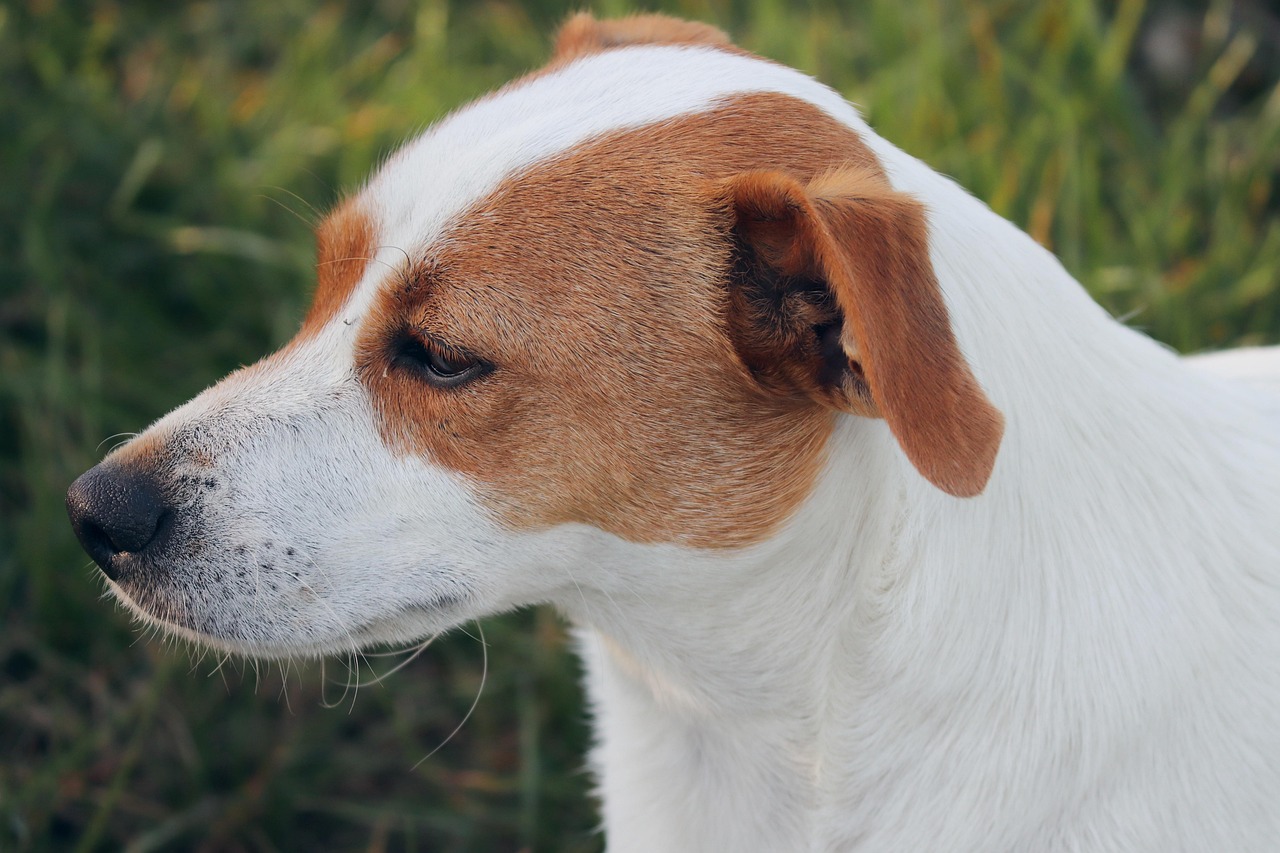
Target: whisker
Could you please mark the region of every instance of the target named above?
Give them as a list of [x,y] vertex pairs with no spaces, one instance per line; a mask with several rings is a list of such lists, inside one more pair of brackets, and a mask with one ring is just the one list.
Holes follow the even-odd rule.
[[348,716],[354,712],[355,704],[358,697],[361,684],[360,679],[360,654],[357,649],[353,649],[351,655],[354,672],[354,687],[350,704],[348,708]]
[[[420,656],[441,634],[434,634],[414,647],[408,657],[385,672],[376,676],[373,680],[366,682],[366,686],[376,685],[403,669]],[[411,649],[402,649],[394,654],[402,654]],[[391,653],[383,653],[382,657]]]
[[223,656],[221,660],[215,668],[209,675],[210,679],[215,674],[220,675],[225,690],[229,693],[230,687],[225,674],[223,668],[226,663],[233,655],[229,652]]
[[311,212],[313,218],[309,219],[279,199],[267,193],[258,193],[259,197],[266,199],[278,205],[312,228],[316,227],[324,214],[303,197],[285,187],[269,185],[266,189],[282,192],[299,202]]
[[[387,262],[372,256],[351,256],[347,257],[332,259],[317,263],[317,268],[328,265],[353,261],[376,262],[381,264],[393,272],[397,273],[401,272],[398,268]],[[390,248],[399,248],[397,247],[387,247]]]
[[278,698],[283,698],[286,707],[290,714],[294,713],[292,708],[290,696],[288,690],[288,678],[293,662],[291,658],[287,658],[281,662],[282,671],[281,684],[281,690]]
[[[469,709],[461,721],[439,745],[429,753],[418,761],[410,768],[411,773],[442,748],[458,733],[470,718],[478,704],[487,680],[488,659],[487,650],[487,645],[481,623],[477,619],[475,623],[479,634],[479,640],[482,651],[482,673],[479,687]],[[469,632],[463,632],[470,636]]]
[[140,433],[132,432],[121,432],[106,437],[96,446],[95,450],[100,450],[104,444],[115,439],[121,438],[128,440],[136,437]]
[[404,255],[406,263],[406,267],[413,267],[412,259],[408,252],[401,247],[396,245],[387,244],[376,247],[377,249],[385,248],[393,249],[400,252]]

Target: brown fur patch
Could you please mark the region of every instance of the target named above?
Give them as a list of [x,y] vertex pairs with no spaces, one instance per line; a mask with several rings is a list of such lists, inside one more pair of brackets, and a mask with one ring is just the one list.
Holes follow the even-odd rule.
[[[735,546],[763,540],[792,512],[811,490],[832,425],[832,412],[804,393],[779,394],[762,386],[744,363],[726,318],[732,309],[726,285],[734,259],[733,218],[718,182],[741,172],[767,167],[784,170],[803,182],[844,163],[879,168],[855,133],[808,104],[780,95],[754,93],[714,111],[609,135],[511,178],[466,214],[406,281],[385,287],[362,331],[357,364],[378,409],[386,440],[402,452],[422,454],[468,476],[515,527],[537,527],[578,520],[638,541],[672,541],[701,546]],[[464,349],[495,363],[495,372],[458,390],[439,391],[390,363],[389,342],[406,327]]]
[[348,199],[335,208],[317,229],[317,284],[312,304],[304,320],[300,334],[304,337],[314,333],[328,322],[345,302],[360,280],[374,249],[374,229],[371,220],[359,207],[355,199]]
[[590,13],[580,12],[570,17],[561,28],[556,38],[552,63],[563,63],[587,55],[618,47],[642,44],[690,44],[732,47],[732,42],[724,32],[707,24],[683,20],[659,14],[643,14],[608,20],[597,20]]
[[989,479],[1003,432],[1003,417],[986,398],[959,351],[929,256],[924,208],[913,199],[892,189],[881,171],[853,165],[826,173],[805,184],[777,171],[748,173],[730,180],[729,191],[742,228],[757,251],[779,275],[823,282],[845,322],[835,331],[851,368],[816,394],[833,406],[857,414],[884,417],[910,460],[927,479],[950,494],[966,497],[980,493]]

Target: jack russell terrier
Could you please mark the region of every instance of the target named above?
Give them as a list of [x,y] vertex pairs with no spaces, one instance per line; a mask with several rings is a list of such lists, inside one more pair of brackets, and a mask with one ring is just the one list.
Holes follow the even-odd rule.
[[615,851],[1259,851],[1280,849],[1280,350],[1186,360],[1108,317],[1047,251],[950,181],[877,136],[840,95],[800,73],[738,49],[714,28],[652,15],[605,22],[580,14],[562,29],[551,64],[452,114],[405,146],[319,226],[315,301],[293,341],[170,413],[73,483],[67,501],[74,528],[117,598],[145,620],[200,643],[253,656],[313,655],[419,639],[472,619],[535,603],[553,603],[577,625],[598,739],[593,755],[609,845]]

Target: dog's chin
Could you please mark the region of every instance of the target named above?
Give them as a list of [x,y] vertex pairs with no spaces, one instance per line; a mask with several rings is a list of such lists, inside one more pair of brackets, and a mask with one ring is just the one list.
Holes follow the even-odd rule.
[[322,657],[375,647],[416,643],[439,634],[475,618],[462,597],[443,594],[431,600],[401,607],[390,613],[354,625],[345,630],[333,630],[332,626],[299,622],[290,625],[288,631],[272,629],[262,622],[236,618],[219,619],[210,614],[192,614],[188,607],[176,604],[154,591],[131,591],[115,581],[106,580],[107,592],[127,609],[139,624],[168,636],[201,647],[254,659],[273,660]]

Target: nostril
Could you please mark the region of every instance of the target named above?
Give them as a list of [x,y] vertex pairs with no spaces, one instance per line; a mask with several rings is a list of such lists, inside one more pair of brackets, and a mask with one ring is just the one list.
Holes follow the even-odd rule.
[[74,531],[85,550],[110,578],[115,579],[121,567],[118,557],[123,554],[136,554],[145,550],[171,522],[172,514],[166,504],[154,479],[147,473],[115,465],[103,464],[88,471],[73,483],[67,493],[67,509]]
[[116,577],[110,565],[112,557],[121,551],[111,540],[108,534],[97,524],[91,521],[85,521],[81,527],[76,530],[82,546],[85,550],[112,580]]

